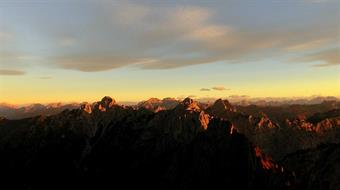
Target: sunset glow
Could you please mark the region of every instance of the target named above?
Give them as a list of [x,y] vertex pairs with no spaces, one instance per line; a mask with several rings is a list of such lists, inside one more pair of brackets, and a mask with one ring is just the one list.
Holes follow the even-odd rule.
[[279,97],[340,96],[339,21],[339,1],[334,0],[316,1],[307,0],[285,1],[177,1],[116,1],[112,0],[88,1],[58,1],[54,0],[42,1],[0,1],[0,101],[14,104],[85,101],[95,101],[108,94],[119,101],[139,101],[154,97],[162,98],[167,97],[181,98],[189,96],[196,97],[228,97],[232,95],[246,95],[252,97]]

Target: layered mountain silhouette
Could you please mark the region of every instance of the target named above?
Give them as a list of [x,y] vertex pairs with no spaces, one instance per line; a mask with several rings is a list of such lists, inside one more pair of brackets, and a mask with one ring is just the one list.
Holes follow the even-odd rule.
[[137,104],[136,108],[142,108],[150,110],[156,112],[163,110],[166,110],[175,108],[180,102],[177,100],[173,98],[165,98],[161,100],[156,98],[151,98],[149,99],[141,102]]
[[[58,114],[48,116],[44,115],[17,120],[10,120],[4,117],[0,119],[0,169],[4,184],[13,188],[28,189],[59,189],[72,188],[95,189],[118,188],[181,189],[336,189],[340,170],[327,168],[339,164],[337,144],[340,138],[339,127],[339,111],[331,107],[323,113],[312,113],[305,119],[300,117],[286,118],[283,124],[272,119],[267,112],[259,109],[257,114],[252,114],[232,105],[226,100],[218,100],[208,108],[189,98],[179,101],[172,99],[153,99],[140,103],[137,107],[118,105],[113,98],[106,96],[100,101],[90,104],[85,103],[74,109],[67,109]],[[311,152],[316,152],[315,158],[310,157]],[[326,159],[327,167],[320,164]],[[304,160],[312,160],[297,165]],[[304,165],[312,169],[304,170]],[[326,153],[332,153],[329,159]],[[325,143],[320,148],[319,143]],[[316,179],[321,174],[322,178]]]
[[12,105],[2,103],[4,104],[0,104],[0,115],[1,117],[5,117],[9,119],[19,119],[37,116],[40,115],[46,115],[46,116],[58,114],[59,113],[66,109],[75,109],[79,107],[79,103],[68,104],[56,103],[44,105],[42,104],[32,104],[25,106],[19,107]]

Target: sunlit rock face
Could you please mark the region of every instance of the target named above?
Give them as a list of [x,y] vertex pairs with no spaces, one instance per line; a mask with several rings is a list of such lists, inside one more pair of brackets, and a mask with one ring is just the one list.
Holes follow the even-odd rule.
[[[340,114],[339,109],[332,109],[333,104],[329,106],[330,111],[315,113],[318,108],[321,110],[327,110],[326,103],[318,105],[308,105],[304,106],[297,105],[281,108],[284,112],[285,109],[291,110],[295,110],[295,114],[290,115],[291,119],[286,118],[285,122],[275,122],[267,115],[270,115],[274,118],[281,118],[282,113],[278,112],[276,114],[277,108],[273,108],[265,107],[265,109],[257,107],[249,107],[255,115],[251,115],[231,109],[223,100],[217,100],[214,104],[205,110],[211,117],[217,117],[227,119],[231,121],[238,132],[245,134],[251,141],[262,149],[266,153],[272,156],[274,159],[279,160],[283,158],[286,154],[294,152],[300,149],[303,149],[315,147],[319,144],[328,142],[335,143],[340,143],[340,127],[339,123]],[[275,110],[272,112],[266,112],[269,110]],[[302,112],[305,115],[301,116]],[[263,110],[267,113],[261,111]]]
[[[323,112],[307,117],[297,117],[293,119],[287,119],[284,125],[277,124],[263,111],[255,116],[238,111],[226,101],[218,100],[210,107],[203,109],[199,103],[189,98],[177,103],[172,109],[164,109],[157,111],[143,107],[139,108],[119,105],[111,97],[106,97],[91,105],[86,103],[73,110],[68,109],[54,116],[41,116],[19,120],[0,119],[0,166],[6,177],[3,181],[21,189],[51,189],[51,183],[54,188],[61,189],[65,187],[99,189],[110,187],[123,186],[127,188],[172,189],[216,189],[220,188],[231,189],[305,189],[312,189],[313,185],[326,184],[333,188],[337,180],[329,176],[338,176],[333,171],[319,165],[319,161],[315,161],[315,171],[310,170],[311,176],[303,179],[302,175],[307,175],[296,163],[306,158],[304,154],[300,157],[292,156],[278,164],[277,161],[285,158],[286,154],[297,150],[315,147],[320,143],[335,142],[339,140],[339,117],[338,110]],[[332,153],[332,160],[327,160],[324,152],[315,157],[312,161],[321,159],[327,163],[336,164],[338,153],[337,149],[324,149]],[[149,103],[157,104],[174,99],[164,100],[151,99]],[[320,174],[328,178],[321,177],[322,181],[314,179]]]
[[337,118],[328,118],[323,120],[319,122],[315,125],[315,131],[318,133],[324,134],[328,132],[327,131],[331,130],[335,130],[340,127],[340,117],[335,117]]
[[[82,104],[81,109],[67,110],[55,116],[31,118],[17,121],[5,120],[0,121],[0,153],[1,151],[0,166],[8,179],[15,179],[17,183],[12,183],[8,180],[3,180],[21,189],[38,189],[45,188],[49,189],[66,187],[75,188],[102,188],[122,186],[129,188],[168,189],[207,189],[211,188],[252,189],[256,188],[267,189],[281,189],[285,187],[284,178],[277,175],[273,175],[271,170],[265,171],[263,164],[254,150],[252,145],[245,136],[234,130],[231,122],[225,119],[213,118],[198,108],[196,103],[192,100],[188,99],[179,104],[176,108],[155,113],[145,109],[138,110],[113,104],[111,98],[106,98],[94,105]],[[99,110],[99,105],[106,109],[106,111]]]
[[147,100],[139,103],[137,106],[139,108],[144,108],[149,110],[154,111],[156,112],[161,110],[162,109],[160,105],[161,105],[162,102],[163,101],[157,98],[151,98]]
[[288,120],[286,121],[286,125],[282,127],[285,130],[281,130],[278,136],[283,140],[285,139],[287,142],[287,146],[283,146],[281,149],[288,153],[294,152],[300,149],[306,149],[315,147],[322,143],[340,143],[340,113],[338,109],[326,112],[318,113],[313,115],[305,120],[298,119]]
[[276,151],[276,146],[272,143],[276,133],[279,129],[278,125],[271,121],[269,117],[265,114],[260,114],[262,115],[256,116],[248,115],[238,111],[226,100],[218,99],[212,106],[208,107],[205,111],[212,117],[214,117],[226,119],[232,122],[235,129],[240,133],[244,134],[255,144],[263,149],[267,153],[272,153]]
[[296,119],[305,120],[311,117],[311,116],[329,112],[333,110],[338,110],[340,106],[340,101],[325,101],[321,102],[317,102],[312,104],[298,103],[283,105],[272,106],[268,105],[261,106],[257,105],[240,106],[240,105],[236,106],[239,111],[249,115],[258,116],[263,115],[260,113],[265,113],[269,118],[280,125],[285,125],[286,119],[291,120]]
[[[235,107],[230,104],[228,100],[225,100],[220,99],[216,100],[214,104],[209,108],[212,111],[210,112],[215,112],[215,114],[218,114],[219,112],[235,112],[237,111]],[[224,113],[220,113],[222,114]]]
[[154,126],[162,125],[162,128],[155,127],[159,132],[164,133],[164,132],[173,137],[177,140],[184,142],[192,139],[196,135],[201,132],[207,129],[208,127],[210,116],[203,111],[201,111],[196,102],[189,98],[187,98],[177,105],[174,109],[161,112],[155,115],[154,119],[150,121],[149,125]]
[[186,98],[181,102],[182,108],[183,106],[186,110],[191,111],[199,111],[201,110],[198,104],[198,102],[197,102],[192,99],[188,97],[189,98]]
[[137,104],[137,108],[139,109],[143,108],[154,112],[158,112],[160,111],[172,109],[176,107],[180,102],[177,100],[173,98],[165,98],[162,100],[155,98],[151,98],[149,99],[141,102]]
[[80,109],[86,112],[87,113],[91,114],[92,113],[92,109],[91,104],[85,103],[83,104],[82,104]]
[[104,96],[100,102],[97,102],[98,110],[102,111],[103,112],[107,111],[108,110],[114,106],[116,102],[115,100],[108,96],[105,96],[105,98]]

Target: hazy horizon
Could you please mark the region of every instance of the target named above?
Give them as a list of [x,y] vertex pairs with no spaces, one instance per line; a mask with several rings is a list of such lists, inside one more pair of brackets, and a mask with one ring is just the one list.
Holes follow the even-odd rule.
[[244,101],[251,103],[258,103],[263,101],[268,103],[272,102],[293,104],[297,101],[301,101],[307,103],[314,100],[319,99],[323,101],[331,100],[340,101],[340,97],[332,96],[321,96],[315,95],[311,96],[291,97],[252,97],[244,95],[240,96],[233,95],[221,97],[201,97],[191,96],[169,97],[170,96],[164,97],[151,97],[144,99],[133,101],[120,100],[111,95],[105,95],[98,98],[94,100],[81,99],[73,101],[57,101],[59,100],[48,102],[32,102],[17,104],[19,103],[0,102],[0,106],[13,106],[18,108],[35,104],[40,104],[44,105],[57,104],[67,105],[68,104],[95,103],[101,100],[103,97],[108,96],[114,99],[118,104],[125,105],[136,105],[144,101],[147,101],[154,98],[161,100],[168,98],[172,98],[178,101],[182,101],[186,98],[190,98],[196,101],[203,103],[212,103],[219,99],[227,100],[233,103],[240,103]]

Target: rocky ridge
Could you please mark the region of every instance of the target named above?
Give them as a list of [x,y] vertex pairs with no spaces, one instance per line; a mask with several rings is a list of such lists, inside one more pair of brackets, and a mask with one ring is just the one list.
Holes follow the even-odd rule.
[[[310,117],[315,119],[304,119],[286,120],[287,125],[281,125],[273,121],[264,113],[254,116],[238,111],[227,100],[218,100],[211,106],[205,109],[201,107],[199,103],[188,97],[171,109],[157,110],[117,105],[115,100],[109,97],[104,97],[101,101],[90,104],[84,103],[77,109],[68,109],[56,115],[48,116],[41,116],[19,120],[0,119],[0,152],[4,155],[0,159],[0,164],[3,174],[8,174],[5,181],[10,182],[12,178],[20,181],[17,188],[36,189],[50,187],[49,184],[56,184],[56,189],[67,183],[75,187],[89,187],[96,188],[111,185],[113,178],[115,185],[122,185],[133,188],[137,183],[139,187],[148,187],[152,189],[192,189],[226,187],[233,189],[293,189],[297,187],[311,188],[311,186],[303,184],[298,167],[293,164],[298,158],[293,156],[289,162],[284,161],[279,164],[273,161],[283,157],[288,153],[316,146],[321,142],[331,142],[339,140],[339,124],[337,110]],[[328,182],[332,184],[334,179],[330,177]],[[130,181],[136,181],[131,185]]]
[[[64,187],[101,188],[123,185],[128,188],[139,187],[147,187],[151,189],[193,189],[227,187],[233,189],[252,189],[256,187],[263,189],[285,188],[285,178],[280,174],[264,166],[260,155],[256,154],[254,147],[246,137],[234,130],[231,121],[211,117],[198,107],[197,103],[191,99],[186,99],[171,110],[165,110],[157,113],[144,109],[136,110],[130,107],[124,107],[115,104],[113,99],[106,97],[93,105],[83,104],[80,109],[66,110],[59,114],[52,116],[41,116],[20,120],[0,120],[0,152],[4,155],[0,159],[1,172],[7,174],[5,182],[19,188],[39,189],[43,188],[56,189]],[[14,178],[17,183],[11,183]]]

